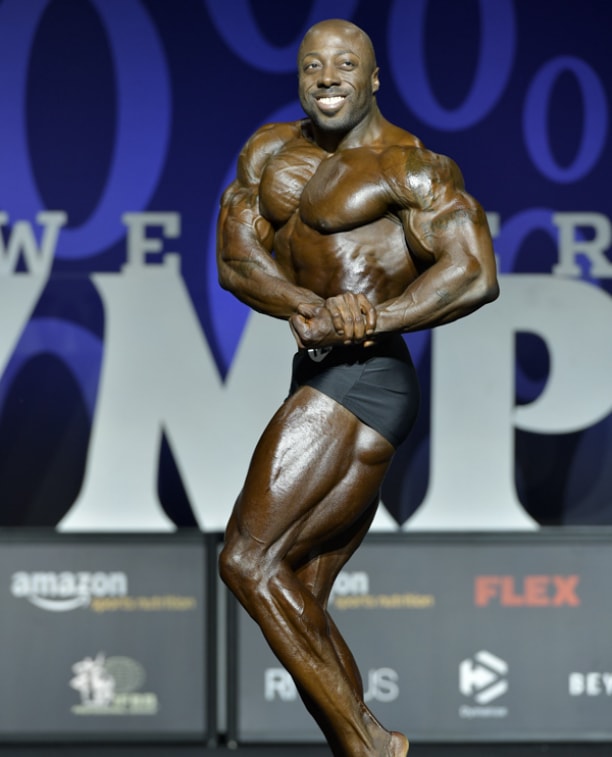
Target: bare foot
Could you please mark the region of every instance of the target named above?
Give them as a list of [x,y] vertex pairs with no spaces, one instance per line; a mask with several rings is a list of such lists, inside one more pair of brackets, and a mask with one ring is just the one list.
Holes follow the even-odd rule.
[[406,757],[409,749],[409,743],[407,737],[403,734],[394,730],[391,734],[391,739],[389,743],[389,755],[392,757]]

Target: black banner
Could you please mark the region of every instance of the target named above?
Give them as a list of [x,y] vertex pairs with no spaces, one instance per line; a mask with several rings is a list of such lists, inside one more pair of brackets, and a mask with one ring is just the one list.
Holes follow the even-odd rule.
[[208,662],[205,652],[207,622],[206,561],[202,535],[122,537],[61,537],[56,534],[37,540],[30,532],[27,536],[3,535],[0,551],[0,670],[0,738],[78,737],[160,739],[204,738],[210,724],[206,723]]
[[[368,705],[388,728],[404,730],[413,739],[422,741],[573,740],[612,739],[612,643],[610,639],[612,554],[611,533],[541,533],[530,534],[370,536],[338,577],[330,606],[333,617],[349,643],[361,668]],[[321,741],[321,736],[299,699],[291,678],[270,652],[254,622],[241,610],[236,610],[235,679],[231,682],[236,716],[234,738],[238,741]]]

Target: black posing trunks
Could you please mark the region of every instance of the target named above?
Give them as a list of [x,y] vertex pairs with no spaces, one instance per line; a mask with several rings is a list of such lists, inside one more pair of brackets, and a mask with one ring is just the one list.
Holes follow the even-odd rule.
[[410,432],[416,418],[420,397],[418,378],[407,347],[401,334],[396,334],[383,337],[373,346],[350,345],[316,350],[301,350],[294,356],[290,395],[302,386],[308,385],[329,396],[348,409],[364,423],[377,431],[397,448]]

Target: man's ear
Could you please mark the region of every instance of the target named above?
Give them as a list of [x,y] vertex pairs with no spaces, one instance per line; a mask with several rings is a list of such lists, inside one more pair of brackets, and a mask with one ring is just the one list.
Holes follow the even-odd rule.
[[377,92],[380,87],[379,72],[380,68],[376,67],[372,74],[371,78],[372,88],[373,93]]

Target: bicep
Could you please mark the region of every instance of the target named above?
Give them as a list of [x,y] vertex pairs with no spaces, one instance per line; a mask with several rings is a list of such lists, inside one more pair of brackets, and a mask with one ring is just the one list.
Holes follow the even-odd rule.
[[414,208],[403,212],[402,217],[408,246],[422,265],[429,266],[444,260],[458,264],[463,258],[466,262],[471,260],[482,265],[490,265],[494,258],[490,233],[485,213],[479,203],[462,190],[447,191],[444,200],[424,209]]

